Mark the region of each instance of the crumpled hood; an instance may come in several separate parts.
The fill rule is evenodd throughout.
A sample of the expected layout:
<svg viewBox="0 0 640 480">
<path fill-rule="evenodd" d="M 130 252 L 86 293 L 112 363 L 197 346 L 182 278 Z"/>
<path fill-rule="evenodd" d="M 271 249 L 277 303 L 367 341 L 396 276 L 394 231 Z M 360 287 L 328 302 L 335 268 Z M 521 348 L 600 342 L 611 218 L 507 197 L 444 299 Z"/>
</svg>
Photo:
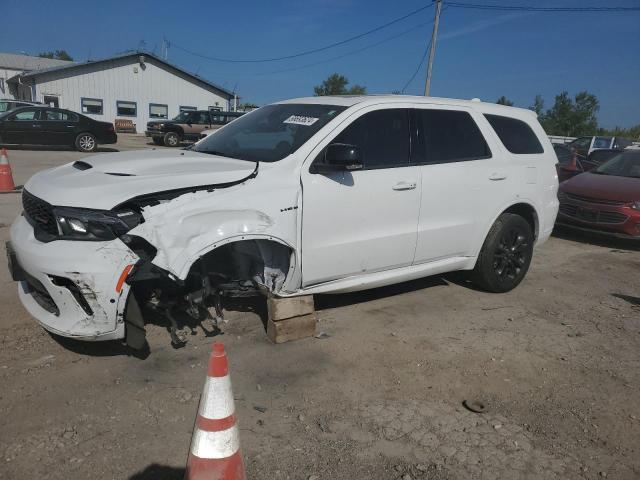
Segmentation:
<svg viewBox="0 0 640 480">
<path fill-rule="evenodd" d="M 624 202 L 640 201 L 640 179 L 635 178 L 596 174 L 588 172 L 573 177 L 562 183 L 560 189 L 565 192 L 586 197 L 609 200 Z"/>
<path fill-rule="evenodd" d="M 185 150 L 140 150 L 117 153 L 95 155 L 73 163 L 42 171 L 33 176 L 24 186 L 27 191 L 53 205 L 101 209 L 109 209 L 131 198 L 142 195 L 176 189 L 206 185 L 224 184 L 241 180 L 249 176 L 255 169 L 255 163 L 247 161 L 232 159 Z"/>
</svg>

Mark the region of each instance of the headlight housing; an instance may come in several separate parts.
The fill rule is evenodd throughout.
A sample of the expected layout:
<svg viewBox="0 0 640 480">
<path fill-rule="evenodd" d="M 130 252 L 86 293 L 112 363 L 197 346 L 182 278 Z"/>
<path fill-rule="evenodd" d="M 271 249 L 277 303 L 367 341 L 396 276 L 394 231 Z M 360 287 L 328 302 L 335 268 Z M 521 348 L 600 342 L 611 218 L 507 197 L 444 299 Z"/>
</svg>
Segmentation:
<svg viewBox="0 0 640 480">
<path fill-rule="evenodd" d="M 94 241 L 103 241 L 115 239 L 126 233 L 143 221 L 142 215 L 134 210 L 124 210 L 116 212 L 66 207 L 54 207 L 53 211 L 58 227 L 60 238 L 64 239 Z"/>
</svg>

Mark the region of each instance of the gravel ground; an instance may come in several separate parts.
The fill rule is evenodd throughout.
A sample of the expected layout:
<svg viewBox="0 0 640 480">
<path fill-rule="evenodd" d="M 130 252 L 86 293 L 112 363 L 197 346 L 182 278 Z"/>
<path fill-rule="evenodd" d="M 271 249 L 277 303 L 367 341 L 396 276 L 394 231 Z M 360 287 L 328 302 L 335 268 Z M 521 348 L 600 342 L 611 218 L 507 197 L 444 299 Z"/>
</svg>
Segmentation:
<svg viewBox="0 0 640 480">
<path fill-rule="evenodd" d="M 640 280 L 640 249 L 634 244 L 559 232 L 536 252 L 528 278 L 514 292 L 498 295 L 476 291 L 458 275 L 435 277 L 360 293 L 316 297 L 320 330 L 329 335 L 276 346 L 267 341 L 259 314 L 261 305 L 230 310 L 222 337 L 228 352 L 246 468 L 251 479 L 565 479 L 640 479 Z M 150 354 L 142 359 L 116 343 L 87 344 L 61 340 L 44 332 L 20 305 L 5 267 L 0 270 L 2 312 L 0 325 L 0 478 L 181 480 L 212 339 L 196 329 L 185 348 L 174 350 L 161 320 L 149 327 Z M 12 150 L 10 156 L 16 183 L 22 183 L 36 171 L 83 157 L 72 151 Z M 20 210 L 18 194 L 0 195 L 0 240 L 8 239 L 8 226 Z M 145 138 L 123 135 L 114 149 L 150 148 Z M 485 413 L 472 413 L 462 406 L 464 400 L 484 402 Z"/>
</svg>

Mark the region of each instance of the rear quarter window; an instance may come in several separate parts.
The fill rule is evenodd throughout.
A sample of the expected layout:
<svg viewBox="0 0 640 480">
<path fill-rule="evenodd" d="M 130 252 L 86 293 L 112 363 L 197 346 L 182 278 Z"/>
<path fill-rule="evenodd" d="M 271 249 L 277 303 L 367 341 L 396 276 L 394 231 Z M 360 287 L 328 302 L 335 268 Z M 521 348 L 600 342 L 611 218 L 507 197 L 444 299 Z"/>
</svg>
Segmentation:
<svg viewBox="0 0 640 480">
<path fill-rule="evenodd" d="M 544 152 L 543 148 L 537 137 L 531 128 L 526 122 L 513 118 L 497 115 L 486 114 L 484 115 L 508 151 L 515 154 L 538 154 Z"/>
</svg>

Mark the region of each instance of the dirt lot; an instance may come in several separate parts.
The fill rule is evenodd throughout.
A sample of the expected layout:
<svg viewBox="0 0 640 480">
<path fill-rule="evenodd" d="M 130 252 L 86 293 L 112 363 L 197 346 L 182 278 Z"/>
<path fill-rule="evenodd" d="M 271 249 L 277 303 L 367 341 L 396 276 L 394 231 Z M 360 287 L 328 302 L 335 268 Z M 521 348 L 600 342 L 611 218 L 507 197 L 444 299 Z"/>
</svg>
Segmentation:
<svg viewBox="0 0 640 480">
<path fill-rule="evenodd" d="M 496 295 L 476 291 L 455 275 L 432 278 L 356 294 L 316 297 L 321 330 L 330 335 L 277 346 L 269 344 L 257 313 L 232 311 L 222 337 L 229 353 L 245 463 L 251 479 L 503 479 L 640 478 L 640 251 L 635 245 L 560 232 L 536 252 L 528 278 L 510 294 Z M 5 267 L 0 268 L 2 314 L 0 320 L 0 479 L 181 479 L 211 341 L 198 329 L 184 349 L 172 349 L 167 331 L 160 325 L 149 326 L 150 355 L 139 359 L 118 344 L 81 344 L 57 339 L 44 332 L 20 305 Z M 33 172 L 82 157 L 78 152 L 21 150 L 9 152 L 17 184 L 24 183 Z M 0 240 L 7 240 L 10 221 L 20 212 L 18 194 L 0 195 Z M 144 138 L 123 136 L 116 149 L 149 148 Z M 469 412 L 461 405 L 464 399 L 485 401 L 488 409 L 483 415 Z"/>
</svg>

